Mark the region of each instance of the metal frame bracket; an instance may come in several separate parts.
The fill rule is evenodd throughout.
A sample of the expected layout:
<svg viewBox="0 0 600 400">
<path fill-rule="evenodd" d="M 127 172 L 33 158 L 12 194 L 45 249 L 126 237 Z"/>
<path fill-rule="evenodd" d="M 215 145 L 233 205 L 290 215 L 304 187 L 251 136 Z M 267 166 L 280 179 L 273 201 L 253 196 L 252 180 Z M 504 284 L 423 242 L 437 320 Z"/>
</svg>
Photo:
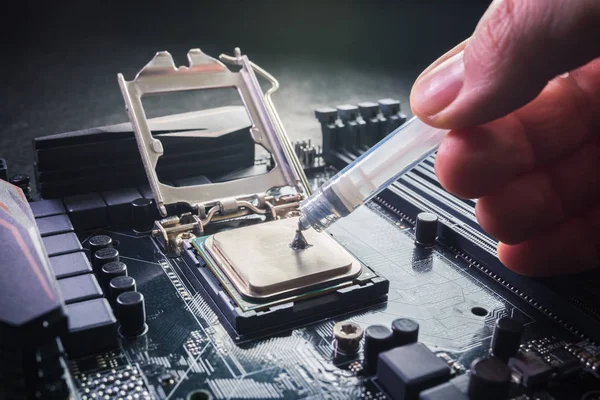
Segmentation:
<svg viewBox="0 0 600 400">
<path fill-rule="evenodd" d="M 221 55 L 220 60 L 241 67 L 238 72 L 231 71 L 224 63 L 205 54 L 199 49 L 191 49 L 187 55 L 189 66 L 176 67 L 172 56 L 167 52 L 158 52 L 152 60 L 130 81 L 126 81 L 122 74 L 118 74 L 118 80 L 135 136 L 143 163 L 158 209 L 162 216 L 167 216 L 166 205 L 182 202 L 187 203 L 194 208 L 214 206 L 221 199 L 237 197 L 264 196 L 270 189 L 288 186 L 293 188 L 301 195 L 310 195 L 310 188 L 300 164 L 293 150 L 269 96 L 279 87 L 277 81 L 270 75 L 254 64 L 236 48 L 234 56 Z M 267 173 L 226 182 L 184 187 L 173 187 L 160 182 L 156 172 L 156 165 L 164 151 L 160 140 L 151 135 L 141 97 L 148 95 L 190 90 L 214 89 L 216 88 L 235 88 L 241 97 L 251 123 L 250 132 L 255 142 L 271 153 L 276 165 Z M 272 83 L 272 88 L 264 95 L 255 74 L 254 69 Z"/>
</svg>

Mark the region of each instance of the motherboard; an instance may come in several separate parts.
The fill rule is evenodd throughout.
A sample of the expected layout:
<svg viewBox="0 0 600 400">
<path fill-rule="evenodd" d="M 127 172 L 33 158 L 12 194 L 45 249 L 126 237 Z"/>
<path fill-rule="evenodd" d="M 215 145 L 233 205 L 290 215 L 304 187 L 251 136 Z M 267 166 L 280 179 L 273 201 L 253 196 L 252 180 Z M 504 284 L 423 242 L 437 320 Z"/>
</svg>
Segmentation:
<svg viewBox="0 0 600 400">
<path fill-rule="evenodd" d="M 395 400 L 478 399 L 600 399 L 600 314 L 597 270 L 567 278 L 535 279 L 514 274 L 497 260 L 494 240 L 478 226 L 474 213 L 475 200 L 458 199 L 443 190 L 434 174 L 434 154 L 366 204 L 322 233 L 312 232 L 313 253 L 300 254 L 277 241 L 297 215 L 303 193 L 313 191 L 407 120 L 398 101 L 391 99 L 316 109 L 314 129 L 322 131 L 322 144 L 288 140 L 266 97 L 258 101 L 253 91 L 254 72 L 270 77 L 239 52 L 220 58 L 241 67 L 240 77 L 198 50 L 191 50 L 189 67 L 171 70 L 168 53 L 161 52 L 130 82 L 118 77 L 132 123 L 47 136 L 34 140 L 37 191 L 31 190 L 29 177 L 17 175 L 0 180 L 0 231 L 3 242 L 0 300 L 0 399 L 391 399 Z M 173 81 L 180 90 L 196 67 L 199 74 L 219 74 L 225 85 L 239 85 L 243 100 L 253 97 L 253 107 L 234 106 L 147 120 L 138 112 L 139 87 L 166 91 Z M 183 75 L 171 81 L 166 76 L 174 71 Z M 258 186 L 270 178 L 263 193 Z M 268 153 L 255 150 L 259 142 Z"/>
</svg>

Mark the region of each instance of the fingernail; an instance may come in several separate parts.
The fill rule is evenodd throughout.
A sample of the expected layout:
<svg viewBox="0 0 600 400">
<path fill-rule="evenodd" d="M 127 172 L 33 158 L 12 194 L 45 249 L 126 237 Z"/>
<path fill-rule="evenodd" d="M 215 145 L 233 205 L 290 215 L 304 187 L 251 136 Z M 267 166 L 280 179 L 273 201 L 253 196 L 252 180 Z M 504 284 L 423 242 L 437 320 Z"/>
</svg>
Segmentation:
<svg viewBox="0 0 600 400">
<path fill-rule="evenodd" d="M 434 116 L 443 110 L 454 101 L 463 86 L 464 74 L 463 51 L 460 52 L 449 58 L 434 68 L 418 78 L 413 88 L 411 96 L 411 106 L 420 113 L 430 116 Z"/>
</svg>

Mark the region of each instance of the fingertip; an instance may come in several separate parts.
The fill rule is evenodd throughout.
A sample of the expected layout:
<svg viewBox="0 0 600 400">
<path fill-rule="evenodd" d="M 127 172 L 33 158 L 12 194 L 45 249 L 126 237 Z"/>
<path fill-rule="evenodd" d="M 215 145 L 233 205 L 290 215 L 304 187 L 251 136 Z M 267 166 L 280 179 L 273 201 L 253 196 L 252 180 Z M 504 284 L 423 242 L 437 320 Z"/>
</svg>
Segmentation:
<svg viewBox="0 0 600 400">
<path fill-rule="evenodd" d="M 429 125 L 442 129 L 449 129 L 454 127 L 445 119 L 436 114 L 448 105 L 458 94 L 462 85 L 463 68 L 462 63 L 462 57 L 463 51 L 469 41 L 469 37 L 440 57 L 423 71 L 416 79 L 411 90 L 410 97 L 410 105 L 413 114 Z"/>
<path fill-rule="evenodd" d="M 461 198 L 467 198 L 468 193 L 464 190 L 464 181 L 460 172 L 461 166 L 461 157 L 464 151 L 462 143 L 455 138 L 455 134 L 451 131 L 447 135 L 439 146 L 436 156 L 434 167 L 439 182 L 447 191 Z"/>
<path fill-rule="evenodd" d="M 497 251 L 499 260 L 508 268 L 512 271 L 520 275 L 537 278 L 550 277 L 549 276 L 577 273 L 594 268 L 588 264 L 569 263 L 560 255 L 550 250 L 544 251 L 538 247 L 537 238 L 530 241 L 512 245 L 501 242 L 498 244 Z"/>
<path fill-rule="evenodd" d="M 523 251 L 523 245 L 517 244 L 512 245 L 500 242 L 497 248 L 498 257 L 502 264 L 517 274 L 527 276 L 540 276 L 539 272 L 537 268 L 535 268 L 536 264 L 534 260 L 527 259 L 526 252 Z"/>
<path fill-rule="evenodd" d="M 478 137 L 477 127 L 470 130 L 454 130 L 449 132 L 440 145 L 436 156 L 435 165 L 436 174 L 441 185 L 449 192 L 460 198 L 467 199 L 477 198 L 485 193 L 486 188 L 482 187 L 480 180 L 476 178 L 477 172 L 473 168 L 479 168 L 481 152 L 474 149 L 474 142 L 478 141 Z"/>
<path fill-rule="evenodd" d="M 596 232 L 600 219 L 600 207 L 596 207 L 577 217 L 564 222 L 547 231 L 520 243 L 512 245 L 500 242 L 497 249 L 499 260 L 508 268 L 522 275 L 540 277 L 555 275 L 578 273 L 600 267 L 600 249 L 597 238 L 588 232 Z"/>
<path fill-rule="evenodd" d="M 594 12 L 600 12 L 600 3 L 596 0 L 581 1 L 577 6 L 566 6 L 564 2 L 546 2 L 543 6 L 537 0 L 497 0 L 488 10 L 478 24 L 473 35 L 464 50 L 438 64 L 419 77 L 411 101 L 412 106 L 421 119 L 438 128 L 457 128 L 475 125 L 494 120 L 515 111 L 532 101 L 555 76 L 582 66 L 600 55 L 595 33 L 600 31 Z M 576 41 L 578 46 L 571 45 Z"/>
<path fill-rule="evenodd" d="M 446 59 L 438 65 L 422 74 L 417 80 L 413 86 L 410 99 L 412 110 L 427 121 L 438 127 L 444 128 L 439 124 L 444 122 L 436 115 L 449 106 L 457 97 L 463 86 L 464 74 L 464 66 L 462 58 L 462 51 Z"/>
<path fill-rule="evenodd" d="M 519 221 L 515 221 L 514 216 L 504 212 L 503 207 L 502 200 L 495 196 L 491 195 L 487 195 L 478 199 L 475 208 L 475 212 L 477 220 L 483 230 L 495 239 L 509 245 L 518 244 L 526 238 L 527 230 L 515 229 L 515 227 L 520 227 Z"/>
</svg>

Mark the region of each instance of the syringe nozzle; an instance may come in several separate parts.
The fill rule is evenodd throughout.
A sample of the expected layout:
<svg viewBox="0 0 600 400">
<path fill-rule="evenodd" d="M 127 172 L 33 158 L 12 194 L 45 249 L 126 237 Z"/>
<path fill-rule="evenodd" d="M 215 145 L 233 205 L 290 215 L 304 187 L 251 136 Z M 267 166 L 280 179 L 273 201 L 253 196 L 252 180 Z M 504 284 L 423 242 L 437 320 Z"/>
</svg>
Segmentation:
<svg viewBox="0 0 600 400">
<path fill-rule="evenodd" d="M 297 229 L 294 237 L 291 243 L 290 242 L 290 247 L 294 250 L 304 250 L 312 246 L 308 242 L 304 236 L 300 227 L 300 222 L 299 220 L 299 225 Z"/>
</svg>

